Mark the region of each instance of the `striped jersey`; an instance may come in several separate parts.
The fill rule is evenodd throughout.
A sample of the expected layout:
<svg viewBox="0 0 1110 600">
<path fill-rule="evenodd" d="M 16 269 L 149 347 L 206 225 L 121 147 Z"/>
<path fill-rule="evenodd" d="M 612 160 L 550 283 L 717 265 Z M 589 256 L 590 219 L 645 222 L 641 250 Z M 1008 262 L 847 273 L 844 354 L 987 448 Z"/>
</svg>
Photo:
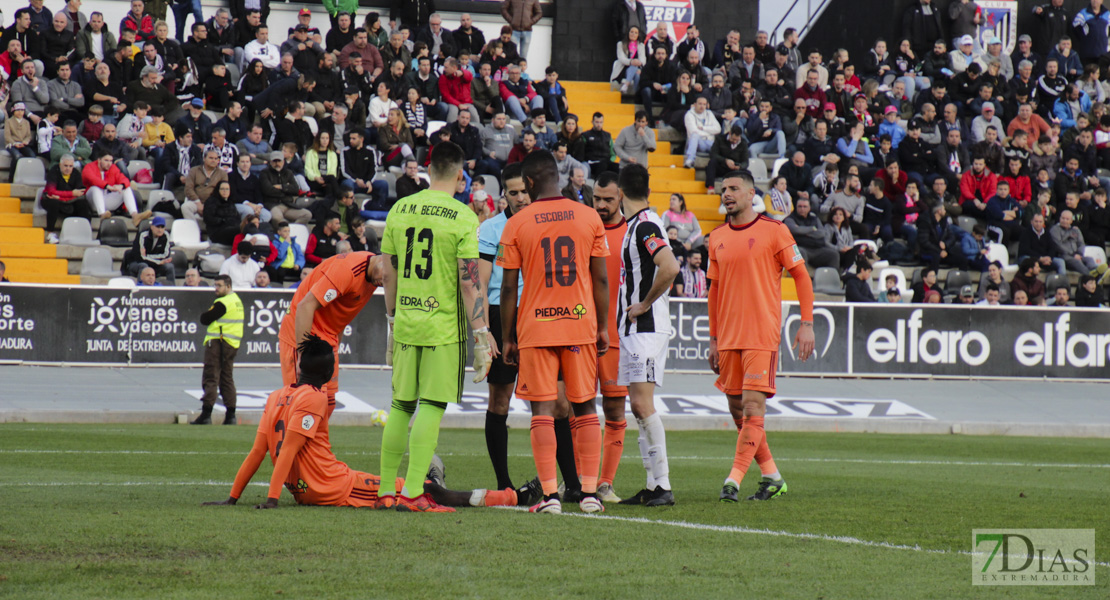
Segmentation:
<svg viewBox="0 0 1110 600">
<path fill-rule="evenodd" d="M 628 307 L 646 299 L 655 279 L 657 268 L 654 262 L 655 253 L 670 247 L 662 221 L 652 209 L 647 207 L 629 218 L 621 250 L 620 306 L 618 314 L 620 318 L 619 334 L 622 338 L 637 333 L 671 333 L 668 295 L 664 294 L 657 299 L 648 311 L 634 319 L 627 317 Z"/>
</svg>

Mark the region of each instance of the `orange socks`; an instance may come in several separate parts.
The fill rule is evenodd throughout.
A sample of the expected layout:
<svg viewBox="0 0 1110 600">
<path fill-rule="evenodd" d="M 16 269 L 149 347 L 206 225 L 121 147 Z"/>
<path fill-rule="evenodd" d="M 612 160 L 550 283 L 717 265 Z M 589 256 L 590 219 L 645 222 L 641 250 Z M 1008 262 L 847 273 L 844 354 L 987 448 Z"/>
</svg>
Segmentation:
<svg viewBox="0 0 1110 600">
<path fill-rule="evenodd" d="M 626 420 L 616 421 L 610 421 L 606 420 L 603 440 L 603 456 L 601 464 L 601 474 L 599 482 L 612 484 L 623 453 L 623 446 L 627 424 Z"/>
<path fill-rule="evenodd" d="M 550 416 L 532 416 L 531 421 L 530 437 L 538 476 L 545 496 L 556 494 L 558 490 L 556 459 L 557 442 L 554 427 L 554 418 Z"/>
<path fill-rule="evenodd" d="M 730 472 L 729 478 L 738 483 L 742 481 L 744 476 L 761 445 L 765 443 L 764 417 L 751 416 L 743 418 L 743 425 L 739 433 L 733 466 Z"/>
<path fill-rule="evenodd" d="M 582 466 L 578 449 L 578 434 L 581 424 L 576 416 L 571 413 L 568 417 L 574 449 L 575 470 L 581 478 L 582 470 Z"/>
<path fill-rule="evenodd" d="M 601 454 L 601 432 L 599 419 L 596 414 L 576 417 L 572 426 L 575 430 L 575 454 L 579 467 L 579 476 L 584 494 L 596 492 Z"/>
<path fill-rule="evenodd" d="M 764 435 L 763 441 L 758 448 L 754 456 L 755 460 L 760 467 L 762 476 L 766 476 L 778 473 L 777 466 L 774 460 L 766 440 L 766 435 Z M 743 420 L 738 419 L 734 419 L 734 423 L 736 424 L 738 431 L 742 431 L 743 425 Z"/>
</svg>

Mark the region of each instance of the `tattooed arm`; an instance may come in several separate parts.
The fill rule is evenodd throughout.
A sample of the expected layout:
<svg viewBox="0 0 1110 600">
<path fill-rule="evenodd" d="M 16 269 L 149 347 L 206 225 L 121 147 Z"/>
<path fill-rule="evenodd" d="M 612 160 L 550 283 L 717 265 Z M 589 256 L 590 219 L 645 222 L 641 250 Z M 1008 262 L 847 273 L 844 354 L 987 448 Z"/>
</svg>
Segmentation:
<svg viewBox="0 0 1110 600">
<path fill-rule="evenodd" d="M 459 277 L 459 282 L 464 301 L 471 330 L 476 332 L 487 327 L 485 293 L 479 273 L 478 259 L 469 258 L 467 259 L 458 259 Z"/>
</svg>

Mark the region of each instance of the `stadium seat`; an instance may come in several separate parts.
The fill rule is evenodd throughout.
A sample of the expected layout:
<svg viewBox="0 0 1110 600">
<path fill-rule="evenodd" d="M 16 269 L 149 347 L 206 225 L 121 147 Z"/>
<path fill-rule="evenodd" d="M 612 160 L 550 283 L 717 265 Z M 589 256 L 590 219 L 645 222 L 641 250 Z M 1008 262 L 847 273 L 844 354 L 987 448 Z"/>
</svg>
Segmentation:
<svg viewBox="0 0 1110 600">
<path fill-rule="evenodd" d="M 148 169 L 153 177 L 154 168 L 150 163 L 144 160 L 133 160 L 128 163 L 128 178 L 132 180 L 132 188 L 135 188 L 136 193 L 140 190 L 146 190 L 151 191 L 158 190 L 162 184 L 153 182 L 149 183 L 139 183 L 134 181 L 136 174 L 144 169 Z"/>
<path fill-rule="evenodd" d="M 303 224 L 292 223 L 294 224 L 290 224 L 290 234 L 301 248 L 303 252 L 307 251 L 308 240 L 310 233 L 308 227 Z"/>
<path fill-rule="evenodd" d="M 830 295 L 836 295 L 840 296 L 845 294 L 839 272 L 837 269 L 830 267 L 821 267 L 816 270 L 814 281 L 814 292 Z"/>
<path fill-rule="evenodd" d="M 961 216 L 957 218 L 957 224 L 960 228 L 965 230 L 966 232 L 971 233 L 973 228 L 978 222 L 975 218 L 968 216 Z"/>
<path fill-rule="evenodd" d="M 188 270 L 188 259 L 185 251 L 179 248 L 172 248 L 171 253 L 173 259 L 172 263 L 176 273 L 183 277 L 186 270 Z"/>
<path fill-rule="evenodd" d="M 1087 245 L 1084 250 L 1084 257 L 1089 257 L 1094 259 L 1096 265 L 1102 265 L 1107 263 L 1107 256 L 1104 248 L 1097 246 Z"/>
<path fill-rule="evenodd" d="M 945 289 L 949 294 L 958 295 L 961 288 L 965 285 L 972 285 L 972 280 L 969 272 L 956 269 L 953 269 L 948 272 L 945 285 Z"/>
<path fill-rule="evenodd" d="M 82 259 L 80 275 L 84 276 L 110 278 L 119 276 L 119 271 L 113 267 L 113 260 L 111 252 L 108 248 L 102 247 L 90 247 L 86 248 Z"/>
<path fill-rule="evenodd" d="M 387 197 L 394 200 L 397 199 L 396 187 L 397 175 L 391 172 L 387 171 L 381 177 L 387 184 Z"/>
<path fill-rule="evenodd" d="M 213 278 L 217 276 L 221 267 L 226 258 L 224 255 L 214 250 L 202 250 L 198 252 L 195 259 L 198 269 L 202 277 Z"/>
<path fill-rule="evenodd" d="M 432 120 L 427 122 L 427 127 L 425 133 L 426 137 L 431 140 L 433 135 L 440 129 L 448 125 L 445 121 Z"/>
<path fill-rule="evenodd" d="M 490 196 L 495 199 L 501 196 L 500 184 L 497 177 L 490 175 L 482 175 L 485 185 L 485 189 Z"/>
<path fill-rule="evenodd" d="M 1053 295 L 1058 288 L 1068 288 L 1070 293 L 1070 286 L 1068 278 L 1066 274 L 1052 273 L 1047 275 L 1045 284 L 1046 294 L 1049 296 Z"/>
<path fill-rule="evenodd" d="M 771 174 L 771 178 L 776 177 L 779 173 L 781 167 L 789 162 L 789 158 L 779 158 L 774 161 L 773 168 Z"/>
<path fill-rule="evenodd" d="M 878 251 L 878 246 L 876 242 L 872 240 L 862 239 L 854 241 L 853 247 L 864 246 L 877 255 Z"/>
<path fill-rule="evenodd" d="M 131 289 L 135 288 L 137 284 L 136 280 L 131 277 L 124 277 L 114 277 L 108 281 L 108 287 L 116 288 Z"/>
<path fill-rule="evenodd" d="M 1018 266 L 1010 264 L 1010 252 L 1006 245 L 995 243 L 988 243 L 988 260 L 992 262 L 998 261 L 1002 266 L 1004 275 L 1008 278 L 1017 272 Z"/>
<path fill-rule="evenodd" d="M 761 159 L 753 156 L 749 161 L 749 165 L 748 169 L 752 176 L 757 187 L 764 188 L 768 186 L 770 179 L 767 173 L 765 162 Z"/>
<path fill-rule="evenodd" d="M 879 272 L 876 289 L 875 291 L 880 291 L 884 289 L 886 279 L 888 275 L 895 275 L 897 282 L 896 284 L 899 289 L 904 290 L 908 289 L 904 272 L 898 268 L 886 268 Z"/>
<path fill-rule="evenodd" d="M 923 281 L 923 268 L 917 268 L 913 270 L 911 280 L 911 284 L 914 285 Z"/>
<path fill-rule="evenodd" d="M 41 201 L 44 190 L 40 188 L 36 193 L 35 202 L 33 207 L 32 214 L 36 216 L 41 215 L 45 215 L 46 213 L 45 209 L 42 206 Z"/>
<path fill-rule="evenodd" d="M 155 189 L 150 192 L 147 201 L 146 210 L 153 210 L 153 207 L 158 203 L 164 201 L 171 201 L 175 200 L 174 192 L 167 190 Z"/>
<path fill-rule="evenodd" d="M 91 224 L 89 220 L 81 217 L 69 217 L 63 220 L 59 238 L 59 244 L 65 245 L 84 246 L 99 246 L 100 242 L 93 239 L 92 236 Z"/>
<path fill-rule="evenodd" d="M 194 221 L 190 219 L 179 219 L 174 222 L 171 232 L 171 240 L 175 246 L 185 249 L 203 249 L 209 247 L 209 243 L 201 240 L 200 230 L 198 224 Z"/>
<path fill-rule="evenodd" d="M 127 220 L 121 217 L 112 217 L 112 218 L 101 220 L 98 235 L 98 239 L 101 244 L 113 247 L 129 247 L 133 244 L 129 238 L 127 224 Z"/>
<path fill-rule="evenodd" d="M 15 167 L 15 171 L 12 183 L 42 188 L 46 185 L 46 171 L 45 166 L 42 160 L 38 158 L 20 158 Z"/>
</svg>

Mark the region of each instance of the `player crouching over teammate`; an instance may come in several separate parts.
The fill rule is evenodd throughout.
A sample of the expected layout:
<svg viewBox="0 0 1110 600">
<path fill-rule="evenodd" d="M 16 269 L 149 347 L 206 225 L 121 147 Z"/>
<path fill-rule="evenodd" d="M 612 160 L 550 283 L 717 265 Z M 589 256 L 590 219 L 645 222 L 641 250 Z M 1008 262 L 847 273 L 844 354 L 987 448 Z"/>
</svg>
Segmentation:
<svg viewBox="0 0 1110 600">
<path fill-rule="evenodd" d="M 712 282 L 709 293 L 710 366 L 719 376 L 715 385 L 727 396 L 730 411 L 739 431 L 733 466 L 720 494 L 721 502 L 737 502 L 740 484 L 753 458 L 759 463 L 764 476 L 758 492 L 748 499 L 766 500 L 786 492 L 787 486 L 777 471 L 767 443 L 764 422 L 767 399 L 775 394 L 775 375 L 781 335 L 781 276 L 784 268 L 789 271 L 795 282 L 800 303 L 801 325 L 794 341 L 800 360 L 806 361 L 814 350 L 813 317 L 813 287 L 802 256 L 789 230 L 778 221 L 758 214 L 753 208 L 754 186 L 752 175 L 746 171 L 733 171 L 725 177 L 722 198 L 728 221 L 714 230 L 708 240 L 709 262 L 707 276 Z"/>
<path fill-rule="evenodd" d="M 284 387 L 270 395 L 260 421 L 253 447 L 239 469 L 228 499 L 220 502 L 208 502 L 203 505 L 235 505 L 268 452 L 274 465 L 266 501 L 254 507 L 264 509 L 277 507 L 282 485 L 288 488 L 298 504 L 358 507 L 373 507 L 378 500 L 379 476 L 353 470 L 333 455 L 328 438 L 328 401 L 323 389 L 331 379 L 335 366 L 335 356 L 330 342 L 310 334 L 298 347 L 300 373 L 298 382 Z M 431 497 L 436 503 L 446 506 L 510 506 L 533 503 L 534 498 L 519 498 L 515 490 L 475 490 L 468 492 L 446 490 L 442 484 L 442 467 L 433 464 L 421 498 Z M 397 511 L 411 511 L 406 505 L 397 505 Z M 398 488 L 404 484 L 398 479 Z"/>
</svg>

